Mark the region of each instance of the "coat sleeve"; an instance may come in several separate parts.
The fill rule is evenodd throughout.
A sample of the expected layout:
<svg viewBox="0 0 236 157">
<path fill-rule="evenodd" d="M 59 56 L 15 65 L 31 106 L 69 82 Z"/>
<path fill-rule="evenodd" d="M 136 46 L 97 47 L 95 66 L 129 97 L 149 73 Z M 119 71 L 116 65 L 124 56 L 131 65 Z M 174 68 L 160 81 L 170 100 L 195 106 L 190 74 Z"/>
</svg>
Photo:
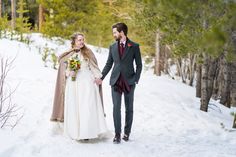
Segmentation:
<svg viewBox="0 0 236 157">
<path fill-rule="evenodd" d="M 136 50 L 135 55 L 136 70 L 135 79 L 136 83 L 138 83 L 138 81 L 139 81 L 142 69 L 142 62 L 140 50 L 139 45 L 137 45 L 135 52 Z"/>
<path fill-rule="evenodd" d="M 102 76 L 102 74 L 98 66 L 98 63 L 96 58 L 92 51 L 90 52 L 91 54 L 91 59 L 89 63 L 89 65 L 90 69 L 93 74 L 95 78 L 101 78 Z"/>
<path fill-rule="evenodd" d="M 112 67 L 114 61 L 112 55 L 111 51 L 111 47 L 110 45 L 109 52 L 109 53 L 107 61 L 105 67 L 103 68 L 101 80 L 102 78 L 102 81 L 109 72 Z"/>
</svg>

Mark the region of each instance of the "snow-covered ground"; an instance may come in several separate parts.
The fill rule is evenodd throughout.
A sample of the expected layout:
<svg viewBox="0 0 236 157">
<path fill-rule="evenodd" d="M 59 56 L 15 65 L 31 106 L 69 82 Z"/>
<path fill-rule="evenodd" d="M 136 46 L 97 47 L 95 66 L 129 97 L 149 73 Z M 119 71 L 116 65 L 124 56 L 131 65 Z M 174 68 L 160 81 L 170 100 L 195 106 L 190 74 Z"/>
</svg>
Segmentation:
<svg viewBox="0 0 236 157">
<path fill-rule="evenodd" d="M 12 130 L 8 128 L 4 129 L 0 129 L 0 157 L 124 157 L 210 157 L 236 157 L 236 130 L 231 129 L 233 118 L 230 114 L 233 110 L 225 107 L 214 101 L 210 102 L 208 114 L 199 110 L 199 99 L 195 97 L 195 89 L 165 76 L 157 77 L 153 75 L 151 70 L 144 70 L 139 83 L 136 88 L 135 94 L 134 115 L 134 121 L 131 136 L 129 142 L 122 142 L 118 145 L 112 143 L 112 138 L 104 140 L 92 140 L 86 143 L 74 141 L 63 136 L 62 132 L 55 130 L 55 127 L 62 127 L 49 121 L 51 113 L 54 93 L 54 89 L 57 71 L 49 67 L 45 67 L 38 50 L 45 45 L 49 47 L 54 48 L 57 53 L 61 53 L 69 48 L 69 40 L 60 46 L 57 42 L 51 41 L 41 37 L 40 34 L 32 34 L 33 43 L 29 45 L 15 41 L 11 41 L 6 39 L 0 39 L 0 55 L 13 57 L 17 56 L 14 63 L 14 67 L 10 72 L 7 80 L 12 88 L 18 86 L 12 101 L 22 108 L 18 114 L 25 114 L 18 125 Z M 106 118 L 109 129 L 113 133 L 112 106 L 111 93 L 109 83 L 109 74 L 103 84 Z M 91 46 L 97 57 L 100 68 L 103 68 L 107 58 L 108 49 L 101 49 L 101 53 L 97 53 L 97 48 Z M 122 105 L 122 116 L 124 125 L 124 105 Z M 226 128 L 222 128 L 222 123 Z"/>
</svg>

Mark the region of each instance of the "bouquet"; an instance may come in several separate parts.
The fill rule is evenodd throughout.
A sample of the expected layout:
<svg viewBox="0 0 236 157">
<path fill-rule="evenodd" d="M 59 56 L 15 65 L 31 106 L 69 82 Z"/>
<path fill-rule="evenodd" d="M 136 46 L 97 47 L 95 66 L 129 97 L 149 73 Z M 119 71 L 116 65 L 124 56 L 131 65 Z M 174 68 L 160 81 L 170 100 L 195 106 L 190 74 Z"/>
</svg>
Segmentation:
<svg viewBox="0 0 236 157">
<path fill-rule="evenodd" d="M 67 62 L 69 71 L 72 71 L 76 74 L 73 76 L 71 76 L 72 81 L 75 81 L 76 79 L 76 75 L 78 71 L 79 70 L 81 65 L 81 61 L 79 60 L 78 55 L 74 55 L 76 56 L 71 56 L 73 57 L 69 58 Z"/>
</svg>

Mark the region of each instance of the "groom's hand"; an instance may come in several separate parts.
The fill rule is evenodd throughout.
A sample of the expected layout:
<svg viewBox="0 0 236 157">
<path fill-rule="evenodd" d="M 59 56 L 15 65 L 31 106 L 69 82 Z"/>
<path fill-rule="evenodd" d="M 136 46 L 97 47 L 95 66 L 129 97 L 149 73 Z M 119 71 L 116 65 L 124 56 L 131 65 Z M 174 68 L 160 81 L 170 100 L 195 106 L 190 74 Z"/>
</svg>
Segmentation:
<svg viewBox="0 0 236 157">
<path fill-rule="evenodd" d="M 102 84 L 102 80 L 100 78 L 96 78 L 94 82 L 98 85 L 101 85 Z"/>
</svg>

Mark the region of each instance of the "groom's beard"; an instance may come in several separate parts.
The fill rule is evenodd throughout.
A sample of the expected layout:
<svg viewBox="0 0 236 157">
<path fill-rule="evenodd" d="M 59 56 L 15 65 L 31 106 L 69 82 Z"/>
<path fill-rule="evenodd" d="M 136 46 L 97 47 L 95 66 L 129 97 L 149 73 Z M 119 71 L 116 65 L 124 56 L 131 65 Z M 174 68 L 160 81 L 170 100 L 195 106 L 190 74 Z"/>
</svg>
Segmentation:
<svg viewBox="0 0 236 157">
<path fill-rule="evenodd" d="M 120 41 L 121 37 L 122 39 L 121 35 L 117 35 L 119 36 L 114 36 L 114 37 L 116 41 Z"/>
</svg>

